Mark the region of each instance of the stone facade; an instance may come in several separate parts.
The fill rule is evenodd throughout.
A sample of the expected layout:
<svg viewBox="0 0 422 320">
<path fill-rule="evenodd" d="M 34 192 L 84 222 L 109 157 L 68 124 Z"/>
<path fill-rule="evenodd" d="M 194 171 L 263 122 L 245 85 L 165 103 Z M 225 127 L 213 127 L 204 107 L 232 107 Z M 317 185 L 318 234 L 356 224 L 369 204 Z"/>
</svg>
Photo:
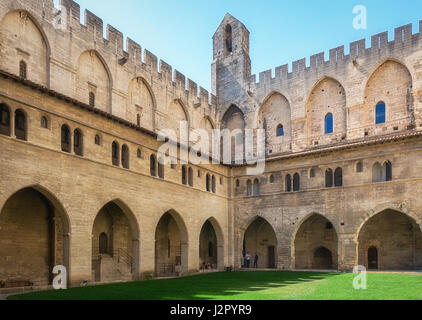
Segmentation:
<svg viewBox="0 0 422 320">
<path fill-rule="evenodd" d="M 330 51 L 330 59 L 326 62 L 323 54 L 312 56 L 309 68 L 303 59 L 294 63 L 291 72 L 284 66 L 260 74 L 258 84 L 252 75 L 249 54 L 249 32 L 242 23 L 227 14 L 214 36 L 214 60 L 212 64 L 213 95 L 201 88 L 148 51 L 128 38 L 124 50 L 122 33 L 107 25 L 107 39 L 103 39 L 103 21 L 89 12 L 85 13 L 85 25 L 80 24 L 80 7 L 72 0 L 61 0 L 61 12 L 54 8 L 52 1 L 30 0 L 3 0 L 0 5 L 0 283 L 4 286 L 31 284 L 42 286 L 51 283 L 53 265 L 62 264 L 67 267 L 70 284 L 76 286 L 86 281 L 106 281 L 149 278 L 153 276 L 196 273 L 205 262 L 221 270 L 225 267 L 241 267 L 242 255 L 248 252 L 259 255 L 258 268 L 299 269 L 332 269 L 349 270 L 359 263 L 374 269 L 422 270 L 422 200 L 417 196 L 422 187 L 422 73 L 422 34 L 411 34 L 411 25 L 396 29 L 394 42 L 388 42 L 386 33 L 375 36 L 369 49 L 363 40 L 351 44 L 350 55 L 345 55 L 343 46 Z M 179 121 L 187 121 L 190 130 L 266 128 L 266 171 L 260 176 L 246 176 L 246 166 L 215 164 L 157 165 L 157 153 L 162 143 L 156 140 L 159 129 L 172 128 L 178 132 Z M 385 122 L 377 124 L 376 105 L 385 103 Z M 333 118 L 333 132 L 326 133 L 326 117 L 330 113 Z M 184 158 L 187 150 L 179 148 L 178 158 Z"/>
</svg>

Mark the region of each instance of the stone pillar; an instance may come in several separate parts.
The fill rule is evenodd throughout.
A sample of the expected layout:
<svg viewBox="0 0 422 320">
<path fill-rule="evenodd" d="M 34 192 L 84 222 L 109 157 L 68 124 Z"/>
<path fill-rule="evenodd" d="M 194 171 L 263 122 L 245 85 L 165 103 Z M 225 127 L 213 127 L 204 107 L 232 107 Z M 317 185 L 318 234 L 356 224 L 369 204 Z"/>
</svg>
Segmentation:
<svg viewBox="0 0 422 320">
<path fill-rule="evenodd" d="M 352 271 L 357 264 L 357 243 L 355 242 L 355 238 L 354 234 L 338 234 L 338 267 L 339 271 Z"/>
</svg>

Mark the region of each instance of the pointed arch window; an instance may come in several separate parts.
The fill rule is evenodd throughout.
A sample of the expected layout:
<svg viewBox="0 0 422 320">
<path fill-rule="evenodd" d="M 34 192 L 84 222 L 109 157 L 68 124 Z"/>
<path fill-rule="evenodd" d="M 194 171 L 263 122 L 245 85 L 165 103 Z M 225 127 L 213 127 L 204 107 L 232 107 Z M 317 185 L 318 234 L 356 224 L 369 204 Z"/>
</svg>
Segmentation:
<svg viewBox="0 0 422 320">
<path fill-rule="evenodd" d="M 48 129 L 48 121 L 47 117 L 43 116 L 41 118 L 41 128 L 46 129 Z"/>
<path fill-rule="evenodd" d="M 376 107 L 376 124 L 382 124 L 386 122 L 386 106 L 384 102 L 379 102 Z"/>
<path fill-rule="evenodd" d="M 115 166 L 119 166 L 119 157 L 120 149 L 119 145 L 115 140 L 112 144 L 112 164 Z"/>
<path fill-rule="evenodd" d="M 22 140 L 26 140 L 26 118 L 25 113 L 21 110 L 16 110 L 15 113 L 15 135 L 17 139 Z"/>
<path fill-rule="evenodd" d="M 325 118 L 325 134 L 332 134 L 333 132 L 333 115 L 332 113 L 328 113 Z"/>
<path fill-rule="evenodd" d="M 252 196 L 253 188 L 252 189 L 252 184 L 251 180 L 248 180 L 247 183 L 247 196 Z"/>
<path fill-rule="evenodd" d="M 340 167 L 336 169 L 334 175 L 334 181 L 335 187 L 342 187 L 343 185 L 343 171 Z"/>
<path fill-rule="evenodd" d="M 10 136 L 10 113 L 9 108 L 5 105 L 4 104 L 0 104 L 0 134 Z"/>
<path fill-rule="evenodd" d="M 385 178 L 385 181 L 392 181 L 392 166 L 391 162 L 387 161 L 384 165 L 383 169 Z"/>
<path fill-rule="evenodd" d="M 260 194 L 260 184 L 258 179 L 256 179 L 254 180 L 253 189 L 253 195 L 255 196 L 259 196 Z"/>
<path fill-rule="evenodd" d="M 186 166 L 182 166 L 182 183 L 183 185 L 187 185 L 187 171 Z"/>
<path fill-rule="evenodd" d="M 70 130 L 68 126 L 66 125 L 62 125 L 61 130 L 61 148 L 63 152 L 71 153 L 71 146 L 70 142 L 71 138 L 70 135 Z"/>
<path fill-rule="evenodd" d="M 188 183 L 190 187 L 193 187 L 193 169 L 189 167 L 188 172 Z"/>
<path fill-rule="evenodd" d="M 83 137 L 82 132 L 78 129 L 77 128 L 74 132 L 74 150 L 75 154 L 79 156 L 83 156 Z"/>
<path fill-rule="evenodd" d="M 225 29 L 225 46 L 226 52 L 227 54 L 231 54 L 233 52 L 232 41 L 232 28 L 230 24 L 228 24 Z"/>
<path fill-rule="evenodd" d="M 95 142 L 94 140 L 95 144 L 96 145 L 100 146 L 101 144 L 101 140 L 100 135 L 97 134 L 95 137 Z"/>
<path fill-rule="evenodd" d="M 289 174 L 287 175 L 286 176 L 286 180 L 285 178 L 286 182 L 285 180 L 286 184 L 285 191 L 287 192 L 291 192 L 292 190 L 292 179 L 290 174 Z"/>
<path fill-rule="evenodd" d="M 155 155 L 152 154 L 150 157 L 150 175 L 154 177 L 156 177 L 157 176 L 157 172 L 156 159 Z"/>
<path fill-rule="evenodd" d="M 213 174 L 212 179 L 212 193 L 216 193 L 216 178 Z"/>
<path fill-rule="evenodd" d="M 122 154 L 121 158 L 122 160 L 122 164 L 123 168 L 128 169 L 129 169 L 130 164 L 129 163 L 130 159 L 130 155 L 128 146 L 124 144 L 122 147 Z"/>
<path fill-rule="evenodd" d="M 164 162 L 162 158 L 159 158 L 158 161 L 158 176 L 160 179 L 164 179 L 165 177 L 165 173 Z"/>
<path fill-rule="evenodd" d="M 206 191 L 209 192 L 211 191 L 211 178 L 209 174 L 207 174 L 206 177 Z"/>
<path fill-rule="evenodd" d="M 93 92 L 89 92 L 89 106 L 91 107 L 95 107 L 95 94 Z"/>
<path fill-rule="evenodd" d="M 297 173 L 296 173 L 293 178 L 293 191 L 300 191 L 300 175 Z"/>
<path fill-rule="evenodd" d="M 325 178 L 326 182 L 326 188 L 330 188 L 333 187 L 333 173 L 332 168 L 331 170 L 330 168 L 326 170 Z"/>
</svg>

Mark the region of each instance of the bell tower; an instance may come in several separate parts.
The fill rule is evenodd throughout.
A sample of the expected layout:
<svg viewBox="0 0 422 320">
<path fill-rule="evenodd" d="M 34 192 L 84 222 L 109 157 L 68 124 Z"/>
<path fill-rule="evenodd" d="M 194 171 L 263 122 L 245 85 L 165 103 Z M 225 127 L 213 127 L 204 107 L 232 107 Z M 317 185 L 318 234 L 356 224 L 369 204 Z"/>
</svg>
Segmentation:
<svg viewBox="0 0 422 320">
<path fill-rule="evenodd" d="M 212 75 L 212 88 L 213 94 L 217 96 L 221 105 L 225 106 L 227 103 L 232 102 L 247 92 L 245 86 L 247 78 L 251 75 L 251 62 L 249 54 L 249 41 L 250 33 L 243 24 L 228 13 L 227 13 L 224 18 L 213 37 L 213 52 Z"/>
</svg>

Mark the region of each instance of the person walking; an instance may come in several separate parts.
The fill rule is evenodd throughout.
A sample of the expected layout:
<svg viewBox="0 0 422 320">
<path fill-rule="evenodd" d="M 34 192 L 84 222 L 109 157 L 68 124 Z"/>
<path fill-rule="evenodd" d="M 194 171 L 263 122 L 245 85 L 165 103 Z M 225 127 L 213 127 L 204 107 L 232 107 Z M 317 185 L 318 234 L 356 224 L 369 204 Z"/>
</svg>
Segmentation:
<svg viewBox="0 0 422 320">
<path fill-rule="evenodd" d="M 257 269 L 258 269 L 258 263 L 259 257 L 257 253 L 255 253 L 254 260 L 254 268 Z"/>
</svg>

